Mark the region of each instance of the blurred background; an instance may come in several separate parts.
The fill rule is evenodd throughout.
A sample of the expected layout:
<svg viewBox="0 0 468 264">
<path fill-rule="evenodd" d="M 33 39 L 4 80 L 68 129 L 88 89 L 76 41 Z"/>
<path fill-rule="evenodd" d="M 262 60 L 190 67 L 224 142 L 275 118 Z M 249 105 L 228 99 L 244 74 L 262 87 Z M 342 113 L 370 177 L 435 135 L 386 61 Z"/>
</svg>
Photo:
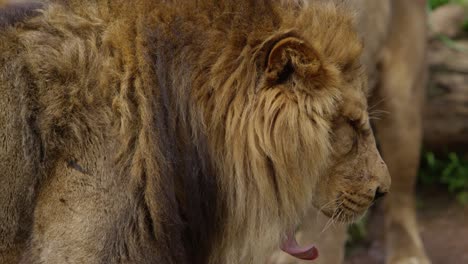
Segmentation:
<svg viewBox="0 0 468 264">
<path fill-rule="evenodd" d="M 421 232 L 427 252 L 433 263 L 468 264 L 468 0 L 429 0 L 428 5 L 430 32 L 428 40 L 429 46 L 429 58 L 430 80 L 427 86 L 426 103 L 424 114 L 424 144 L 418 182 L 417 203 Z M 378 212 L 364 218 L 358 223 L 350 227 L 347 245 L 347 264 L 367 264 L 384 262 L 384 246 L 382 234 L 382 213 Z"/>
</svg>

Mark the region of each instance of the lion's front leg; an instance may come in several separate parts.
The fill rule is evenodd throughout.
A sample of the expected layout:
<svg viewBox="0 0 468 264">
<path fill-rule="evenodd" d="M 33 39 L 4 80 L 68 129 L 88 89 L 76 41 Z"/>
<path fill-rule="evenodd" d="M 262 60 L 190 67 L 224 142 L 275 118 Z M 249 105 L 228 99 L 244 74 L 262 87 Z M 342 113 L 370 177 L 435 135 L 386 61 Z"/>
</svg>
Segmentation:
<svg viewBox="0 0 468 264">
<path fill-rule="evenodd" d="M 415 187 L 421 144 L 421 127 L 420 118 L 417 109 L 408 109 L 410 105 L 416 105 L 416 102 L 407 98 L 404 102 L 400 101 L 393 106 L 383 109 L 392 113 L 395 116 L 383 120 L 377 123 L 377 132 L 381 147 L 381 151 L 390 171 L 392 178 L 392 189 L 388 196 L 384 202 L 385 224 L 385 235 L 387 247 L 387 264 L 425 264 L 430 263 L 426 256 L 423 244 L 421 240 L 417 221 L 415 205 Z M 399 100 L 403 99 L 401 95 L 393 95 L 395 100 Z"/>
<path fill-rule="evenodd" d="M 403 264 L 407 263 L 422 264 L 429 264 L 419 233 L 416 215 L 415 202 L 415 185 L 419 163 L 422 138 L 422 128 L 419 104 L 417 96 L 413 95 L 405 97 L 414 87 L 405 86 L 405 82 L 394 83 L 402 80 L 397 76 L 391 75 L 387 78 L 394 78 L 390 82 L 391 86 L 384 89 L 392 89 L 397 87 L 408 90 L 395 93 L 387 94 L 383 110 L 389 112 L 392 116 L 378 122 L 376 126 L 383 156 L 392 177 L 392 189 L 385 201 L 385 219 L 387 251 L 387 263 L 394 264 Z"/>
<path fill-rule="evenodd" d="M 377 97 L 375 101 L 379 109 L 389 113 L 380 120 L 376 121 L 377 136 L 380 143 L 382 155 L 388 166 L 392 179 L 392 188 L 385 202 L 385 218 L 387 250 L 387 264 L 425 264 L 430 263 L 426 255 L 418 229 L 415 206 L 415 185 L 419 163 L 422 139 L 422 119 L 421 115 L 426 72 L 425 67 L 426 30 L 424 6 L 414 1 L 398 0 L 394 2 L 394 22 L 389 40 L 383 54 L 381 85 L 376 92 Z"/>
</svg>

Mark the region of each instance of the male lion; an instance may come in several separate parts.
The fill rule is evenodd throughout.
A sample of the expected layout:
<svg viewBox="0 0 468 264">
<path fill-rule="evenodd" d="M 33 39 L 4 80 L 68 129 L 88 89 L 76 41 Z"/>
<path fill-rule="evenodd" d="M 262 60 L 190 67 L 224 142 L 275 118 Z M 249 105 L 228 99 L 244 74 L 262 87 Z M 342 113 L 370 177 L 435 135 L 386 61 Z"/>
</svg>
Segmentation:
<svg viewBox="0 0 468 264">
<path fill-rule="evenodd" d="M 373 122 L 383 158 L 388 165 L 392 181 L 392 190 L 384 202 L 385 220 L 385 235 L 387 246 L 386 263 L 426 264 L 430 262 L 426 256 L 417 227 L 414 204 L 414 185 L 416 180 L 422 137 L 421 111 L 423 102 L 426 71 L 425 65 L 426 45 L 426 18 L 424 0 L 346 0 L 333 0 L 338 3 L 346 2 L 347 7 L 356 12 L 357 29 L 364 42 L 364 49 L 362 63 L 366 66 L 369 77 L 370 95 L 370 104 L 373 111 L 385 113 Z M 322 217 L 312 208 L 299 229 L 300 241 L 316 241 L 323 254 L 318 263 L 331 264 L 342 263 L 346 228 L 344 226 L 328 229 L 330 233 L 322 233 L 329 225 L 329 220 Z M 297 263 L 297 260 L 278 251 L 271 259 L 271 263 Z M 311 5 L 318 0 L 310 1 Z"/>
<path fill-rule="evenodd" d="M 0 172 L 0 263 L 262 263 L 270 252 L 281 243 L 284 250 L 303 259 L 315 259 L 318 252 L 312 247 L 297 247 L 292 232 L 311 203 L 328 215 L 339 210 L 342 221 L 352 219 L 362 214 L 375 199 L 388 191 L 390 183 L 387 169 L 376 148 L 368 117 L 366 97 L 366 78 L 360 63 L 362 46 L 353 28 L 351 17 L 334 4 L 318 4 L 305 8 L 272 0 L 124 1 L 103 1 L 62 0 L 49 2 L 36 12 L 14 12 L 19 4 L 7 6 L 0 13 L 5 22 L 0 37 Z"/>
</svg>

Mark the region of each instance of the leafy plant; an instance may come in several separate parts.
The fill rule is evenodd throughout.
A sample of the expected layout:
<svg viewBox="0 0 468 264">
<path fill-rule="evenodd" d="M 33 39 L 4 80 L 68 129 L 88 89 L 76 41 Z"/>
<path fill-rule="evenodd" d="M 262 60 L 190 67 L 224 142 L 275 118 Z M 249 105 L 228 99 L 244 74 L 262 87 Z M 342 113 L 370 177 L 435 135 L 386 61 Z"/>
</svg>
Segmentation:
<svg viewBox="0 0 468 264">
<path fill-rule="evenodd" d="M 434 9 L 441 6 L 449 3 L 453 3 L 463 5 L 468 5 L 468 0 L 430 0 L 428 4 L 429 4 L 430 9 Z"/>
<path fill-rule="evenodd" d="M 442 5 L 446 4 L 450 2 L 449 0 L 430 0 L 429 3 L 430 8 L 433 9 L 434 9 Z"/>
<path fill-rule="evenodd" d="M 459 202 L 466 204 L 468 203 L 468 160 L 461 158 L 455 153 L 449 153 L 446 157 L 438 158 L 433 152 L 427 152 L 423 158 L 420 171 L 420 182 L 425 185 L 445 185 L 448 191 L 456 196 Z"/>
<path fill-rule="evenodd" d="M 348 227 L 348 235 L 346 243 L 346 251 L 348 255 L 351 252 L 360 245 L 362 245 L 366 243 L 368 239 L 368 232 L 367 228 L 368 224 L 368 215 L 366 214 L 363 218 L 356 222 L 352 224 Z"/>
</svg>

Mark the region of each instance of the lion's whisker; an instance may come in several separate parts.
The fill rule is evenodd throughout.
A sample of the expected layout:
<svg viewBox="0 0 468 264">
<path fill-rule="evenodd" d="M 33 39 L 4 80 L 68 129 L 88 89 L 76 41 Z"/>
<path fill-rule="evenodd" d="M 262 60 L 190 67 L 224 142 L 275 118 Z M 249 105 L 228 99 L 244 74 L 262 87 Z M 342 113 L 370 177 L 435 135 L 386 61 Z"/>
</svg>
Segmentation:
<svg viewBox="0 0 468 264">
<path fill-rule="evenodd" d="M 321 212 L 325 209 L 326 209 L 330 206 L 338 202 L 340 198 L 337 198 L 329 202 L 324 205 L 319 209 L 317 214 L 316 215 L 316 222 L 318 222 L 318 219 L 320 215 L 320 211 Z"/>
<path fill-rule="evenodd" d="M 368 108 L 368 112 L 369 112 L 378 106 L 386 100 L 386 98 L 382 98 L 382 99 L 378 101 L 373 105 Z"/>
<path fill-rule="evenodd" d="M 337 210 L 336 208 L 332 215 L 332 217 L 330 217 L 324 227 L 320 233 L 321 236 L 326 230 L 327 230 L 329 225 L 332 220 L 333 222 L 333 218 Z"/>
<path fill-rule="evenodd" d="M 343 211 L 340 208 L 340 207 L 344 202 L 345 201 L 341 201 L 336 207 L 332 215 L 328 221 L 327 222 L 324 228 L 320 233 L 321 234 L 323 234 L 335 221 L 335 217 L 337 216 Z M 338 215 L 337 214 L 338 212 Z"/>
<path fill-rule="evenodd" d="M 370 112 L 369 113 L 369 117 L 372 118 L 379 117 L 385 115 L 389 115 L 391 112 L 383 110 L 374 110 Z"/>
</svg>

